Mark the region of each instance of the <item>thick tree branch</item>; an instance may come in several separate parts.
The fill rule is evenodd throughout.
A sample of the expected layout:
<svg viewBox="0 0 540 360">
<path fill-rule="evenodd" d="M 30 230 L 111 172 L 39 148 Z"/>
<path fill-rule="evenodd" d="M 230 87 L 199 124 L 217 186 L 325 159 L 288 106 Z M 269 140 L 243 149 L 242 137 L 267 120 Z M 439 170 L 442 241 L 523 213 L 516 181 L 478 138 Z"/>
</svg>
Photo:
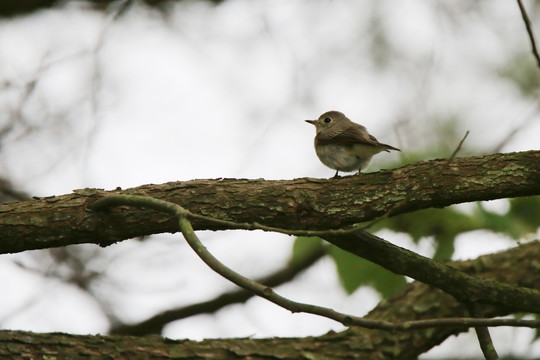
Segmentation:
<svg viewBox="0 0 540 360">
<path fill-rule="evenodd" d="M 409 275 L 426 283 L 438 287 L 464 302 L 470 304 L 480 301 L 540 313 L 540 291 L 508 285 L 494 281 L 489 282 L 477 279 L 457 270 L 396 246 L 362 231 L 351 234 L 329 236 L 332 242 L 341 247 L 365 258 L 372 252 L 377 253 L 376 258 L 385 258 L 379 264 L 402 274 Z M 348 326 L 354 325 L 373 329 L 396 330 L 407 330 L 435 326 L 445 326 L 450 324 L 468 326 L 474 325 L 481 326 L 498 324 L 497 320 L 487 319 L 446 319 L 449 323 L 440 320 L 397 324 L 370 320 L 338 312 L 329 308 L 294 301 L 279 295 L 272 288 L 250 279 L 234 271 L 223 264 L 209 252 L 196 235 L 189 219 L 195 217 L 192 213 L 176 204 L 144 196 L 112 195 L 98 201 L 91 206 L 96 210 L 107 211 L 112 207 L 124 205 L 149 208 L 175 216 L 179 227 L 185 239 L 198 256 L 214 271 L 235 284 L 292 312 L 304 312 L 327 317 Z M 540 323 L 527 321 L 525 326 L 536 326 Z M 392 264 L 396 263 L 399 266 L 388 265 L 388 259 L 393 259 Z M 501 325 L 510 325 L 504 320 Z"/>
<path fill-rule="evenodd" d="M 402 248 L 364 231 L 344 232 L 328 231 L 328 234 L 319 234 L 322 238 L 345 250 L 377 264 L 397 274 L 405 275 L 441 289 L 463 302 L 469 304 L 480 302 L 506 306 L 521 311 L 526 311 L 540 314 L 540 291 L 498 282 L 477 279 L 451 267 Z M 236 284 L 293 312 L 305 312 L 324 316 L 340 322 L 345 325 L 356 325 L 373 328 L 394 329 L 390 326 L 375 324 L 325 308 L 295 302 L 275 294 L 272 289 L 234 272 L 221 263 L 201 244 L 193 230 L 190 219 L 201 218 L 177 204 L 145 196 L 109 195 L 92 204 L 92 208 L 97 211 L 108 211 L 121 205 L 149 208 L 175 216 L 179 222 L 179 227 L 190 246 L 207 265 L 224 277 Z M 214 221 L 221 224 L 222 220 L 205 217 L 205 220 Z M 298 235 L 314 236 L 310 230 Z M 242 225 L 249 229 L 256 229 L 257 226 Z M 228 222 L 226 224 L 233 227 L 242 227 Z M 271 229 L 275 231 L 287 233 L 287 230 Z"/>
<path fill-rule="evenodd" d="M 446 264 L 477 278 L 488 279 L 510 284 L 518 284 L 524 287 L 540 289 L 540 275 L 534 262 L 540 255 L 540 243 L 536 242 L 502 252 L 483 256 L 473 260 L 453 262 Z M 465 305 L 457 301 L 451 296 L 419 282 L 414 282 L 387 301 L 381 303 L 365 317 L 377 319 L 384 318 L 389 321 L 394 321 L 408 319 L 444 318 L 458 316 L 464 316 L 469 313 Z M 467 330 L 460 326 L 437 329 L 435 332 L 427 331 L 412 332 L 385 339 L 397 342 L 392 357 L 398 359 L 414 359 L 420 354 L 439 344 L 450 336 Z M 351 327 L 345 334 L 355 333 L 361 335 L 362 341 L 377 343 L 378 338 L 385 336 L 381 331 L 367 331 Z M 506 307 L 497 307 L 485 305 L 482 308 L 484 317 L 508 315 L 512 310 Z"/>
<path fill-rule="evenodd" d="M 307 178 L 276 181 L 237 179 L 199 180 L 142 186 L 125 190 L 104 191 L 95 189 L 76 190 L 73 194 L 50 197 L 32 201 L 0 205 L 0 231 L 2 235 L 0 253 L 8 253 L 80 243 L 96 243 L 104 246 L 124 239 L 158 233 L 178 231 L 174 220 L 150 210 L 124 208 L 116 209 L 107 215 L 97 214 L 89 210 L 88 206 L 106 194 L 122 194 L 145 195 L 179 204 L 194 213 L 236 222 L 259 223 L 293 230 L 298 229 L 325 230 L 343 227 L 370 220 L 389 212 L 393 215 L 431 207 L 442 207 L 457 203 L 540 194 L 540 151 L 523 152 L 453 159 L 450 163 L 445 159 L 422 162 L 391 170 L 327 180 Z M 215 230 L 226 228 L 207 221 L 194 219 L 193 228 Z"/>
<path fill-rule="evenodd" d="M 84 354 L 85 359 L 102 359 L 105 355 L 112 359 L 128 358 L 147 359 L 192 359 L 198 357 L 208 359 L 313 359 L 313 353 L 320 359 L 416 359 L 418 355 L 440 343 L 449 336 L 467 330 L 460 326 L 392 333 L 384 331 L 355 328 L 339 333 L 329 333 L 320 337 L 255 339 L 218 339 L 199 342 L 182 340 L 176 341 L 154 337 L 137 338 L 122 336 L 82 336 L 55 334 L 38 334 L 16 331 L 0 331 L 0 355 L 14 357 L 31 354 L 36 358 L 62 353 L 67 357 L 77 358 Z M 438 318 L 458 317 L 467 315 L 467 310 L 451 296 L 416 281 L 405 288 L 393 297 L 381 303 L 367 315 L 366 319 L 381 320 L 394 322 Z M 507 283 L 518 283 L 522 286 L 540 289 L 540 273 L 535 262 L 540 256 L 540 243 L 536 242 L 499 253 L 486 255 L 474 260 L 454 262 L 449 265 L 476 277 L 488 278 Z M 502 307 L 485 306 L 483 310 L 486 316 L 507 315 L 510 309 Z"/>
<path fill-rule="evenodd" d="M 374 235 L 364 232 L 354 233 L 336 236 L 323 236 L 324 239 L 343 249 L 375 263 L 397 274 L 405 275 L 445 291 L 464 303 L 474 303 L 478 302 L 485 303 L 503 305 L 511 308 L 540 314 L 540 292 L 536 290 L 486 279 L 478 279 L 464 273 L 452 267 L 438 262 L 392 244 Z"/>
</svg>

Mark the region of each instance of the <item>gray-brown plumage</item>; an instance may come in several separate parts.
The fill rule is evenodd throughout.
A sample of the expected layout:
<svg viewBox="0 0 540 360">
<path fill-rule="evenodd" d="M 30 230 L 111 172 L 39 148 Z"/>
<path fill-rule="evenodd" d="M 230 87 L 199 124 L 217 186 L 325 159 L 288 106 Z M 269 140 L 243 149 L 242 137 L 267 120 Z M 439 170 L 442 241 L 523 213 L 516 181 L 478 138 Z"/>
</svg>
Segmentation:
<svg viewBox="0 0 540 360">
<path fill-rule="evenodd" d="M 390 145 L 381 143 L 373 136 L 369 134 L 364 126 L 353 122 L 342 113 L 337 111 L 328 111 L 320 116 L 317 120 L 307 120 L 305 121 L 316 126 L 316 134 L 314 144 L 317 155 L 323 164 L 331 168 L 336 170 L 335 178 L 339 171 L 360 171 L 368 165 L 372 156 L 382 151 L 388 151 L 393 150 L 399 151 L 401 150 Z"/>
</svg>

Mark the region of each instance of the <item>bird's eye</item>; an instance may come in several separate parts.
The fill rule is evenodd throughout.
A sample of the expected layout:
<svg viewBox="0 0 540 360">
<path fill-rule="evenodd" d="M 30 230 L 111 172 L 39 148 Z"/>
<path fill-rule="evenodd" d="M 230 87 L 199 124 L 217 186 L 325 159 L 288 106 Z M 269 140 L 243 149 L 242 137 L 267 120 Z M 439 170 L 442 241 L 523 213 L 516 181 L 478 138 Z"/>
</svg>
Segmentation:
<svg viewBox="0 0 540 360">
<path fill-rule="evenodd" d="M 326 123 L 330 123 L 332 121 L 330 117 L 329 119 L 328 117 L 324 119 L 325 124 Z"/>
</svg>

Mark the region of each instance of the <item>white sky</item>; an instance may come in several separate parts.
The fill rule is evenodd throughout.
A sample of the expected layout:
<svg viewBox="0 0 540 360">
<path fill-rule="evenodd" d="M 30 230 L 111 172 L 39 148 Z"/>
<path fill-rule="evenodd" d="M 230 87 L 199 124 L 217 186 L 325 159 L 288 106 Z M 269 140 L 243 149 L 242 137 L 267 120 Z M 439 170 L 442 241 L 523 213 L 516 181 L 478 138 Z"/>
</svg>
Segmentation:
<svg viewBox="0 0 540 360">
<path fill-rule="evenodd" d="M 499 0 L 472 4 L 468 1 L 439 2 L 436 6 L 428 1 L 268 1 L 228 0 L 215 8 L 201 1 L 173 6 L 166 16 L 137 6 L 114 22 L 109 15 L 88 10 L 81 3 L 0 22 L 0 78 L 5 85 L 0 102 L 5 111 L 0 123 L 19 108 L 25 83 L 38 78 L 36 89 L 24 104 L 22 113 L 28 123 L 44 125 L 44 130 L 28 134 L 19 129 L 3 141 L 0 151 L 0 172 L 34 195 L 63 194 L 80 187 L 125 188 L 144 184 L 203 178 L 234 177 L 285 179 L 300 177 L 330 177 L 335 173 L 318 162 L 312 147 L 314 129 L 304 122 L 332 109 L 344 111 L 352 120 L 364 124 L 380 141 L 403 148 L 404 159 L 437 157 L 433 149 L 440 145 L 450 154 L 466 130 L 470 130 L 465 153 L 486 154 L 512 130 L 527 122 L 526 131 L 520 132 L 503 148 L 504 152 L 538 149 L 539 124 L 537 102 L 523 97 L 517 87 L 496 74 L 516 53 L 528 54 L 530 47 L 516 3 Z M 106 261 L 108 277 L 99 290 L 112 296 L 111 305 L 125 320 L 136 321 L 171 306 L 208 298 L 230 285 L 199 263 L 178 238 L 163 235 L 144 243 L 126 242 L 104 249 L 98 268 Z M 94 302 L 76 289 L 14 267 L 12 259 L 28 259 L 28 253 L 0 258 L 0 282 L 12 295 L 3 300 L 2 326 L 29 330 L 86 333 L 106 331 L 107 322 Z M 342 329 L 336 323 L 309 315 L 293 315 L 258 298 L 243 306 L 233 306 L 213 315 L 205 315 L 169 325 L 164 335 L 176 338 L 196 338 L 228 336 L 304 336 Z M 261 275 L 284 264 L 293 240 L 279 235 L 241 232 L 200 233 L 212 252 L 230 266 L 250 276 Z M 283 295 L 361 315 L 378 303 L 373 290 L 361 289 L 348 298 L 339 286 L 332 263 L 325 259 L 295 282 L 279 289 Z M 509 247 L 512 243 L 504 237 L 477 233 L 460 235 L 456 245 L 456 258 L 469 258 Z M 514 356 L 538 354 L 525 345 L 521 354 L 513 342 L 496 341 L 518 335 L 513 329 L 496 329 L 495 343 L 501 355 L 513 348 Z M 458 345 L 452 342 L 428 354 L 439 357 L 458 346 L 462 356 L 479 356 L 478 345 L 460 336 Z M 403 234 L 383 233 L 386 239 L 429 255 L 432 249 L 428 238 L 415 245 Z M 371 170 L 394 166 L 398 153 L 375 156 Z M 377 30 L 384 34 L 387 51 L 376 63 L 373 59 L 382 46 Z M 442 125 L 446 118 L 455 118 L 455 133 Z M 504 208 L 504 201 L 488 206 Z M 23 304 L 28 304 L 23 312 L 14 311 Z M 43 289 L 38 302 L 33 297 Z"/>
</svg>

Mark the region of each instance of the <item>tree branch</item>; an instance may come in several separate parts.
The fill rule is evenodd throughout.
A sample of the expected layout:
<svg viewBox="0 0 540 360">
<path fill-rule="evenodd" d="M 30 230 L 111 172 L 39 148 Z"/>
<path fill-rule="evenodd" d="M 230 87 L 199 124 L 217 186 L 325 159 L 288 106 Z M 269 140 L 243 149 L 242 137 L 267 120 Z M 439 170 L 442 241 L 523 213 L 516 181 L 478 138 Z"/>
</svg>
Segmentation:
<svg viewBox="0 0 540 360">
<path fill-rule="evenodd" d="M 540 55 L 539 55 L 533 28 L 532 29 L 532 24 L 530 20 L 526 10 L 521 0 L 517 0 L 518 5 L 524 22 L 526 27 L 527 32 L 530 40 L 532 53 L 534 57 L 537 62 L 538 67 L 540 67 Z"/>
<path fill-rule="evenodd" d="M 300 338 L 238 339 L 211 339 L 200 342 L 185 340 L 178 341 L 156 337 L 102 336 L 83 336 L 60 334 L 41 334 L 19 331 L 0 331 L 0 354 L 17 358 L 30 353 L 36 358 L 61 353 L 67 358 L 77 358 L 83 354 L 87 360 L 102 359 L 105 355 L 112 359 L 136 358 L 141 359 L 192 359 L 198 357 L 208 359 L 249 359 L 253 360 L 282 359 L 312 359 L 315 352 L 320 359 L 407 359 L 416 359 L 418 355 L 437 345 L 449 336 L 467 330 L 461 325 L 441 328 L 397 333 L 355 327 L 339 333 L 331 332 L 323 336 Z M 413 282 L 393 297 L 377 305 L 365 318 L 393 322 L 427 319 L 438 317 L 446 318 L 464 316 L 468 311 L 451 296 L 419 282 Z M 535 242 L 499 253 L 486 255 L 473 260 L 452 262 L 450 266 L 480 278 L 490 278 L 507 283 L 518 283 L 522 286 L 540 289 L 540 274 L 534 262 L 540 257 L 540 243 Z M 488 306 L 484 310 L 486 316 L 500 316 L 509 314 L 509 308 Z"/>
<path fill-rule="evenodd" d="M 481 301 L 487 303 L 501 305 L 524 311 L 540 313 L 540 291 L 504 284 L 499 282 L 477 279 L 453 268 L 394 245 L 380 238 L 362 231 L 358 231 L 354 233 L 337 235 L 333 232 L 324 238 L 337 246 L 374 262 L 396 273 L 406 275 L 441 289 L 467 304 L 476 304 Z M 348 326 L 355 325 L 372 329 L 393 330 L 408 330 L 424 327 L 448 325 L 439 321 L 424 323 L 393 324 L 379 321 L 372 321 L 338 312 L 332 309 L 293 301 L 277 294 L 269 287 L 236 273 L 216 259 L 204 246 L 197 237 L 188 219 L 193 217 L 192 213 L 178 205 L 149 197 L 123 195 L 113 195 L 99 200 L 92 205 L 94 209 L 102 211 L 122 205 L 145 207 L 174 215 L 178 222 L 180 230 L 190 246 L 203 261 L 213 270 L 233 283 L 293 312 L 305 312 L 329 318 Z M 459 325 L 480 326 L 497 322 L 484 318 L 481 323 L 474 319 L 459 319 Z M 526 323 L 531 326 L 531 322 Z"/>
<path fill-rule="evenodd" d="M 397 321 L 427 319 L 436 317 L 441 318 L 464 316 L 469 313 L 466 306 L 451 296 L 419 282 L 414 282 L 386 301 L 379 303 L 375 309 L 365 317 L 372 319 L 384 319 L 388 321 Z M 503 252 L 481 256 L 473 260 L 451 262 L 447 265 L 464 272 L 476 278 L 489 279 L 509 284 L 518 284 L 523 287 L 540 289 L 540 272 L 536 271 L 534 262 L 540 255 L 540 242 L 529 243 Z M 386 353 L 397 359 L 415 359 L 420 354 L 439 344 L 449 336 L 468 330 L 465 328 L 457 326 L 455 327 L 440 328 L 435 331 L 422 331 L 402 333 L 389 339 L 387 334 L 385 340 L 396 341 L 395 353 Z M 375 344 L 379 338 L 385 335 L 379 331 L 369 331 L 356 328 L 352 328 L 341 335 L 353 333 L 361 337 L 357 340 Z M 513 311 L 507 307 L 483 305 L 484 316 L 489 317 L 507 315 Z"/>
<path fill-rule="evenodd" d="M 332 236 L 323 236 L 324 239 L 337 246 L 356 255 L 375 263 L 397 274 L 408 276 L 422 282 L 438 288 L 450 294 L 463 303 L 474 303 L 478 302 L 502 305 L 511 308 L 540 314 L 540 291 L 485 279 L 477 279 L 453 268 L 394 245 L 374 235 L 362 231 L 351 234 Z"/>
<path fill-rule="evenodd" d="M 476 326 L 475 329 L 480 346 L 486 360 L 498 360 L 499 358 L 498 354 L 495 348 L 488 328 L 484 326 Z M 471 303 L 468 307 L 471 316 L 478 317 L 484 317 L 483 312 L 479 304 L 475 303 Z"/>
<path fill-rule="evenodd" d="M 238 223 L 257 223 L 292 230 L 324 230 L 341 228 L 372 220 L 391 211 L 391 216 L 425 208 L 446 206 L 457 203 L 540 194 L 540 151 L 457 158 L 449 162 L 445 159 L 422 162 L 391 170 L 327 180 L 308 178 L 275 181 L 235 179 L 200 180 L 141 186 L 133 189 L 106 191 L 95 189 L 75 190 L 73 194 L 54 196 L 26 202 L 4 204 L 0 205 L 0 253 L 9 253 L 81 243 L 95 243 L 104 246 L 125 239 L 159 233 L 177 231 L 175 221 L 149 210 L 118 208 L 106 216 L 89 211 L 88 206 L 105 195 L 114 194 L 145 195 L 179 204 L 194 213 Z M 195 230 L 214 230 L 230 228 L 210 221 L 194 219 L 192 223 Z"/>
<path fill-rule="evenodd" d="M 453 160 L 461 149 L 462 146 L 465 140 L 469 134 L 469 132 L 471 131 L 467 130 L 464 136 L 454 151 L 448 159 L 448 161 L 449 161 Z"/>
</svg>

